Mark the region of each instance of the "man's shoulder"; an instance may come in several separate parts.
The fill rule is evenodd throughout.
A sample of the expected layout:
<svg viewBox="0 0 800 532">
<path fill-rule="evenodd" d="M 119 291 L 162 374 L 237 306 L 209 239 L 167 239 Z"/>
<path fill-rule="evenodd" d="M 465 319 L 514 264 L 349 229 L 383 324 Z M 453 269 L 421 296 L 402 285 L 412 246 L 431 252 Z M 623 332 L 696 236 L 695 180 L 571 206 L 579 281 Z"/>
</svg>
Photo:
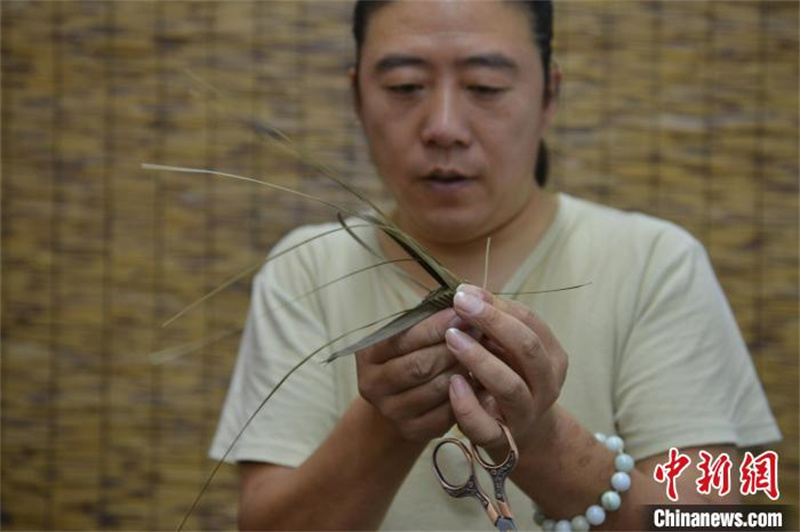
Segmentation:
<svg viewBox="0 0 800 532">
<path fill-rule="evenodd" d="M 690 248 L 701 247 L 697 239 L 681 226 L 673 222 L 642 212 L 624 210 L 564 194 L 562 197 L 569 211 L 569 225 L 572 230 L 586 233 L 592 240 L 622 245 L 664 245 Z"/>
</svg>

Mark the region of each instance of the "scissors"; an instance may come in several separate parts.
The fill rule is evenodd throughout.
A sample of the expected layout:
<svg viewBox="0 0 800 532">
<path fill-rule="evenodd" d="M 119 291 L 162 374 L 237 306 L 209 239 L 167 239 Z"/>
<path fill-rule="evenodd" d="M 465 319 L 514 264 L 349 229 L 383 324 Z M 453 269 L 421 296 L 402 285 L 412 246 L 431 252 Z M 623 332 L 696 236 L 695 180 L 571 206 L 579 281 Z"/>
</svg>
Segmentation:
<svg viewBox="0 0 800 532">
<path fill-rule="evenodd" d="M 509 446 L 508 454 L 502 462 L 498 464 L 491 463 L 483 459 L 477 447 L 470 440 L 468 448 L 461 440 L 454 438 L 447 438 L 438 442 L 434 448 L 432 458 L 435 473 L 444 490 L 454 498 L 474 497 L 481 503 L 491 523 L 501 532 L 517 531 L 505 491 L 505 481 L 516 465 L 518 457 L 518 450 L 508 428 L 498 420 Z M 439 466 L 438 453 L 445 445 L 454 445 L 466 456 L 470 469 L 470 475 L 463 484 L 451 484 L 444 476 Z M 492 477 L 496 507 L 489 498 L 478 482 L 475 470 L 475 461 Z"/>
</svg>

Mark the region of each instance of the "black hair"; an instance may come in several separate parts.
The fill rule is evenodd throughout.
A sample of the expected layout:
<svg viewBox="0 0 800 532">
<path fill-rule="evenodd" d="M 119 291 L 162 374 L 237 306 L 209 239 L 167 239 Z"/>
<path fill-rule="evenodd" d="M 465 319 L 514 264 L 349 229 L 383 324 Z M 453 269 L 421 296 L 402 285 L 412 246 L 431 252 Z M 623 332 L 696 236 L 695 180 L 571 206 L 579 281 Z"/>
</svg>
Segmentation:
<svg viewBox="0 0 800 532">
<path fill-rule="evenodd" d="M 552 0 L 510 0 L 512 5 L 527 8 L 532 36 L 542 61 L 544 75 L 545 93 L 545 103 L 552 96 L 549 92 L 550 69 L 552 50 L 553 28 L 553 7 Z M 356 69 L 357 71 L 362 46 L 365 38 L 368 21 L 371 15 L 379 9 L 395 0 L 357 0 L 354 7 L 352 22 L 352 31 L 356 47 Z M 538 184 L 542 186 L 546 185 L 548 174 L 548 154 L 544 139 L 540 143 L 534 175 Z"/>
</svg>

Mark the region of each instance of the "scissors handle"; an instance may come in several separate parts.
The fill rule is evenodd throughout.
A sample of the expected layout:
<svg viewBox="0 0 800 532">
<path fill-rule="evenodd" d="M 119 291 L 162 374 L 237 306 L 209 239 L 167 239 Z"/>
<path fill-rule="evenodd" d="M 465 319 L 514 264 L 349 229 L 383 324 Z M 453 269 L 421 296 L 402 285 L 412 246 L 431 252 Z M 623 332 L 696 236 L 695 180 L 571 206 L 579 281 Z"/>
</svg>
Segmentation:
<svg viewBox="0 0 800 532">
<path fill-rule="evenodd" d="M 492 523 L 496 523 L 501 517 L 492 504 L 488 496 L 483 490 L 478 482 L 475 474 L 474 461 L 474 456 L 468 447 L 461 441 L 455 438 L 447 438 L 438 442 L 434 448 L 432 459 L 435 473 L 444 490 L 451 496 L 456 498 L 471 497 L 476 499 L 480 502 Z M 448 481 L 442 472 L 439 466 L 438 455 L 439 451 L 446 445 L 455 445 L 464 455 L 470 468 L 470 473 L 466 481 L 460 484 L 453 484 Z"/>
<path fill-rule="evenodd" d="M 514 440 L 509 430 L 505 424 L 498 420 L 498 423 L 503 432 L 509 447 L 508 452 L 503 461 L 497 464 L 484 460 L 479 449 L 474 443 L 470 441 L 471 452 L 475 459 L 489 474 L 493 484 L 494 492 L 494 496 L 498 504 L 500 513 L 505 517 L 512 518 L 513 516 L 510 509 L 505 489 L 505 482 L 510 473 L 516 466 L 518 459 L 518 450 Z"/>
<path fill-rule="evenodd" d="M 435 473 L 443 488 L 450 495 L 457 498 L 468 497 L 476 498 L 482 505 L 490 521 L 496 528 L 502 532 L 517 530 L 513 520 L 513 515 L 509 506 L 505 490 L 505 481 L 516 465 L 518 458 L 518 450 L 508 428 L 498 420 L 500 426 L 507 440 L 509 447 L 508 453 L 501 463 L 496 464 L 483 459 L 478 447 L 471 441 L 469 449 L 461 440 L 453 438 L 447 438 L 438 442 L 434 448 L 432 459 Z M 470 475 L 463 484 L 452 484 L 444 476 L 439 466 L 438 453 L 446 445 L 455 445 L 464 455 L 470 467 Z M 488 472 L 492 480 L 497 509 L 483 490 L 477 480 L 475 473 L 475 460 Z"/>
</svg>

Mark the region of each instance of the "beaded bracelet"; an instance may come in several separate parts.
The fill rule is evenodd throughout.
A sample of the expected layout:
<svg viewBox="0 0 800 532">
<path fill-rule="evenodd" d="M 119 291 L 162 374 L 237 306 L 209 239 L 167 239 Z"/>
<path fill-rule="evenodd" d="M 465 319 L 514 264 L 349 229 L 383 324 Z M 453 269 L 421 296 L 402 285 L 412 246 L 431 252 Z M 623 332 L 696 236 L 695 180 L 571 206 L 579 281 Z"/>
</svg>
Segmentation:
<svg viewBox="0 0 800 532">
<path fill-rule="evenodd" d="M 584 532 L 590 530 L 590 526 L 598 526 L 604 523 L 606 516 L 606 511 L 610 512 L 615 511 L 621 506 L 621 494 L 629 490 L 631 486 L 631 478 L 629 473 L 634 467 L 634 461 L 632 457 L 624 452 L 624 441 L 617 435 L 608 437 L 600 433 L 596 433 L 595 438 L 602 443 L 610 450 L 617 453 L 614 462 L 616 471 L 611 477 L 610 482 L 612 489 L 605 491 L 600 498 L 600 504 L 596 504 L 589 507 L 584 514 L 575 516 L 570 520 L 564 519 L 556 521 L 545 516 L 534 502 L 534 521 L 541 526 L 544 532 Z"/>
</svg>

